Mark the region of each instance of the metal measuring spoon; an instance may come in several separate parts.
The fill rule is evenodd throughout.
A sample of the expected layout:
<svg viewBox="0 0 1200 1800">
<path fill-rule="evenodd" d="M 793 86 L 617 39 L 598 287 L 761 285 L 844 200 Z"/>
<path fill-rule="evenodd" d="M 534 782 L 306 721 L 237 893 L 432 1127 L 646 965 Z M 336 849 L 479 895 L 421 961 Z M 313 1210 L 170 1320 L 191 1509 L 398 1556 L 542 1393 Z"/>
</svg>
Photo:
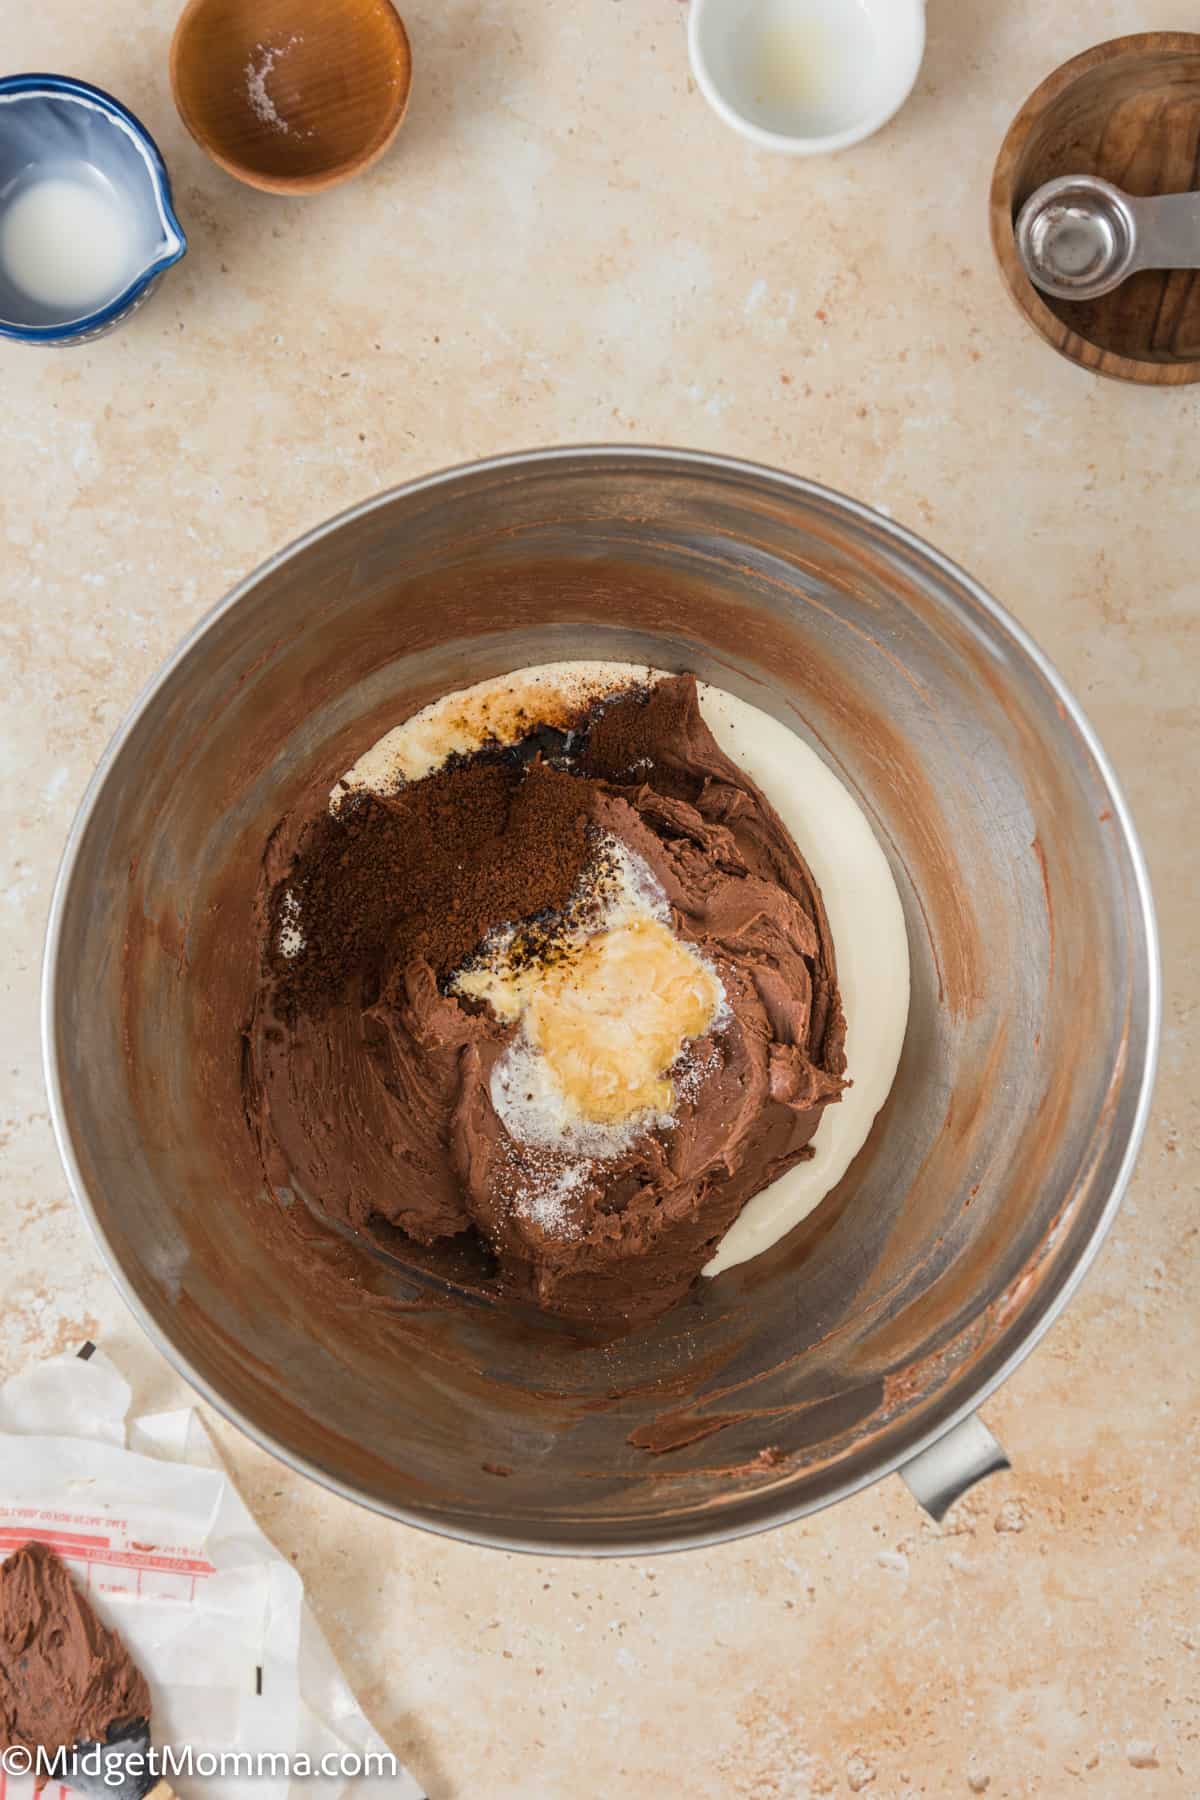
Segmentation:
<svg viewBox="0 0 1200 1800">
<path fill-rule="evenodd" d="M 1046 182 L 1025 202 L 1018 217 L 1015 234 L 1018 253 L 1031 280 L 1041 291 L 1061 299 L 1088 300 L 1107 294 L 1140 269 L 1200 269 L 1200 191 L 1145 198 L 1134 198 L 1098 176 L 1066 176 Z"/>
</svg>

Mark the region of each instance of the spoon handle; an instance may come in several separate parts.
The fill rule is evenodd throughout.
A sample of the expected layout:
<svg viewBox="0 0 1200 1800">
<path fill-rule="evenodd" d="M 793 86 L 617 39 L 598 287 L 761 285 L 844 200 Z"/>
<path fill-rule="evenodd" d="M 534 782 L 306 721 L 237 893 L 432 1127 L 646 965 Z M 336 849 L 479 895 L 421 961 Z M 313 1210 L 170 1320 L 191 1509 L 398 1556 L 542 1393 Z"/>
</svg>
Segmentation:
<svg viewBox="0 0 1200 1800">
<path fill-rule="evenodd" d="M 1145 198 L 1125 197 L 1136 222 L 1136 244 L 1132 266 L 1139 269 L 1200 269 L 1200 191 Z"/>
</svg>

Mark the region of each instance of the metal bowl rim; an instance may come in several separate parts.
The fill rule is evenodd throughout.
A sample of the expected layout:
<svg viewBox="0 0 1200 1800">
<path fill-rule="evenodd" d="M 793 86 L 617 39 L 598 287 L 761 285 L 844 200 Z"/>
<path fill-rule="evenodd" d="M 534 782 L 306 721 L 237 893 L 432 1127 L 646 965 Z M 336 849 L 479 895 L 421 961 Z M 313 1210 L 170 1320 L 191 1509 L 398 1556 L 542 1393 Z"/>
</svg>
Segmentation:
<svg viewBox="0 0 1200 1800">
<path fill-rule="evenodd" d="M 919 536 L 867 505 L 824 485 L 753 461 L 662 446 L 584 445 L 513 452 L 457 464 L 377 493 L 315 526 L 266 559 L 203 615 L 141 689 L 106 748 L 83 794 L 66 841 L 48 912 L 41 992 L 43 1063 L 52 1126 L 69 1184 L 118 1289 L 142 1329 L 166 1360 L 203 1399 L 254 1442 L 298 1473 L 376 1513 L 443 1537 L 500 1550 L 544 1555 L 625 1557 L 708 1548 L 804 1518 L 851 1496 L 897 1470 L 967 1419 L 1018 1368 L 1062 1312 L 1086 1276 L 1117 1214 L 1147 1127 L 1158 1057 L 1162 1004 L 1160 947 L 1148 871 L 1127 803 L 1107 757 L 1089 721 L 1055 667 L 1015 618 L 962 568 Z M 333 532 L 381 508 L 461 479 L 589 461 L 711 473 L 761 483 L 805 499 L 828 503 L 926 560 L 961 587 L 1042 676 L 1095 762 L 1132 868 L 1146 942 L 1147 1046 L 1140 1074 L 1135 1113 L 1115 1179 L 1090 1238 L 1038 1319 L 1023 1326 L 1020 1313 L 1006 1331 L 1016 1340 L 997 1369 L 970 1390 L 928 1430 L 918 1433 L 814 1501 L 779 1505 L 767 1516 L 614 1543 L 606 1539 L 560 1541 L 465 1527 L 413 1508 L 381 1503 L 281 1443 L 250 1420 L 199 1374 L 144 1307 L 98 1220 L 71 1141 L 60 1074 L 56 1010 L 60 940 L 68 894 L 81 844 L 110 772 L 128 738 L 167 681 L 214 624 L 278 567 Z M 903 1418 L 888 1433 L 904 1439 Z"/>
</svg>

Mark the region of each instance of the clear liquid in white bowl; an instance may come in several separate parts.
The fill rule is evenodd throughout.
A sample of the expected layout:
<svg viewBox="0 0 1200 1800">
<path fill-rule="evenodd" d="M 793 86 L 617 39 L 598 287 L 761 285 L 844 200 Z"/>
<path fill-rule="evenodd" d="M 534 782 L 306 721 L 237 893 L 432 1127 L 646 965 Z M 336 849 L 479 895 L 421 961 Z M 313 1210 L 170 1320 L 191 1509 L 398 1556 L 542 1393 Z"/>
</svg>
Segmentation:
<svg viewBox="0 0 1200 1800">
<path fill-rule="evenodd" d="M 764 126 L 790 135 L 819 136 L 838 131 L 859 114 L 873 88 L 878 49 L 873 23 L 862 6 L 842 0 L 763 0 L 747 30 L 745 78 L 752 93 L 755 116 Z"/>
<path fill-rule="evenodd" d="M 922 32 L 919 0 L 694 0 L 702 8 L 695 49 L 719 98 L 753 128 L 788 140 L 818 140 L 841 135 L 886 109 L 890 98 L 901 98 L 917 69 Z"/>
</svg>

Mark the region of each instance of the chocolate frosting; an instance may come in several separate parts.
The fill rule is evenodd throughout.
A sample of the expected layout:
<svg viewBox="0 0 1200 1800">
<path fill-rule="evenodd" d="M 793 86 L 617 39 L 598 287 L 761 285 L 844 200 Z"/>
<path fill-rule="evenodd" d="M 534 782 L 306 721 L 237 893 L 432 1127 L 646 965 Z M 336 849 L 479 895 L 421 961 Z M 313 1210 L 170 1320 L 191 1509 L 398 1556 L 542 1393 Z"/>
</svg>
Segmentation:
<svg viewBox="0 0 1200 1800">
<path fill-rule="evenodd" d="M 387 796 L 348 800 L 335 812 L 281 822 L 265 855 L 260 897 L 264 967 L 242 1061 L 245 1109 L 272 1186 L 297 1190 L 317 1211 L 378 1241 L 413 1265 L 458 1277 L 464 1244 L 483 1246 L 483 1286 L 499 1297 L 520 1297 L 559 1317 L 621 1331 L 678 1301 L 748 1200 L 805 1155 L 823 1110 L 843 1089 L 845 1027 L 828 922 L 812 875 L 765 797 L 719 748 L 699 712 L 694 679 L 682 675 L 610 701 L 551 744 L 542 733 L 515 754 L 487 754 Z M 538 1158 L 510 1138 L 493 1109 L 489 1079 L 515 1030 L 446 991 L 446 977 L 490 927 L 561 904 L 598 833 L 614 835 L 645 860 L 667 896 L 673 928 L 719 971 L 729 1005 L 718 1028 L 699 1043 L 670 1128 L 646 1131 L 614 1159 L 591 1165 L 554 1219 L 513 1201 L 538 1176 Z M 290 961 L 279 954 L 279 927 L 288 894 L 298 903 L 305 945 Z M 550 817 L 566 859 L 512 852 Z M 459 877 L 418 904 L 413 874 L 446 880 L 446 844 L 454 844 Z M 520 912 L 514 912 L 514 868 L 526 871 Z M 490 784 L 486 809 L 477 805 L 483 769 Z M 583 831 L 564 824 L 564 795 Z"/>
<path fill-rule="evenodd" d="M 66 1566 L 48 1546 L 33 1540 L 8 1557 L 0 1567 L 0 1748 L 45 1749 L 49 1754 L 84 1743 L 107 1741 L 113 1728 L 150 1717 L 150 1691 L 116 1632 L 104 1626 L 70 1579 Z"/>
</svg>

